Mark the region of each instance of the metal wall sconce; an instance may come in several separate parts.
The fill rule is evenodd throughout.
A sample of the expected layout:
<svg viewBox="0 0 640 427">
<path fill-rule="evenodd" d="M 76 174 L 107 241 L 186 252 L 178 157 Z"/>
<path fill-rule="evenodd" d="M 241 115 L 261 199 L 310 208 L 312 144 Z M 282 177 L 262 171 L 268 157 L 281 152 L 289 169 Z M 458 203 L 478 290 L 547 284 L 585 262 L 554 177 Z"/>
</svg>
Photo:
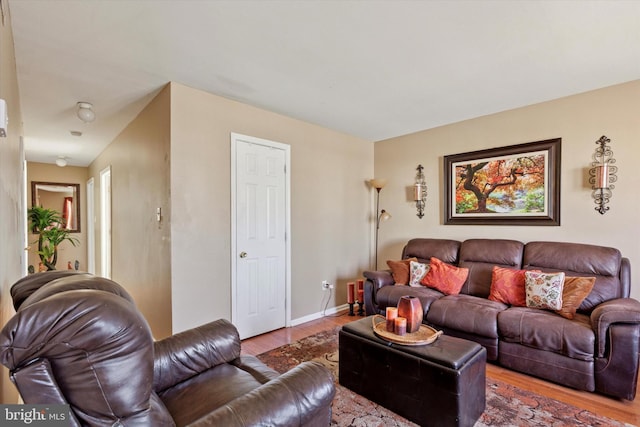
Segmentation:
<svg viewBox="0 0 640 427">
<path fill-rule="evenodd" d="M 419 164 L 416 170 L 417 170 L 414 187 L 414 200 L 416 203 L 417 215 L 421 219 L 424 215 L 424 209 L 426 202 L 427 192 L 427 188 L 425 178 L 423 172 L 423 166 Z"/>
<path fill-rule="evenodd" d="M 386 221 L 392 217 L 387 211 L 383 210 L 379 211 L 379 195 L 381 190 L 386 184 L 386 180 L 382 179 L 370 179 L 369 184 L 377 190 L 376 199 L 376 220 L 375 243 L 375 263 L 374 270 L 377 270 L 378 266 L 378 238 L 380 223 Z"/>
<path fill-rule="evenodd" d="M 616 187 L 612 184 L 617 181 L 617 167 L 613 165 L 616 161 L 613 157 L 613 152 L 607 144 L 610 143 L 610 139 L 605 136 L 603 136 L 595 143 L 599 145 L 593 155 L 592 167 L 589 171 L 589 182 L 592 187 L 592 195 L 596 205 L 595 210 L 602 214 L 609 210 L 608 204 L 612 195 L 612 190 Z"/>
</svg>

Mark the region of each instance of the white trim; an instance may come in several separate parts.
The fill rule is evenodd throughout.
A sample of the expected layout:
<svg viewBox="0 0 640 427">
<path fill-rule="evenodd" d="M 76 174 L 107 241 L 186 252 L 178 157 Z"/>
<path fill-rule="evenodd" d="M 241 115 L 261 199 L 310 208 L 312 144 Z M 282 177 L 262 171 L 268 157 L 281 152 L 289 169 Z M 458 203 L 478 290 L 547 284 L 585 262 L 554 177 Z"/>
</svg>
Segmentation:
<svg viewBox="0 0 640 427">
<path fill-rule="evenodd" d="M 111 167 L 108 166 L 100 172 L 100 198 L 101 202 L 100 209 L 100 215 L 101 227 L 100 231 L 101 237 L 100 241 L 101 247 L 101 276 L 110 279 L 112 274 L 111 255 Z M 105 184 L 108 184 L 109 190 L 107 193 L 105 190 Z"/>
<path fill-rule="evenodd" d="M 28 185 L 27 178 L 27 162 L 24 158 L 22 137 L 20 137 L 20 148 L 23 161 L 22 162 L 22 168 L 21 172 L 22 176 L 22 207 L 24 214 L 24 232 L 22 237 L 23 239 L 22 245 L 25 249 L 22 254 L 21 261 L 22 265 L 21 268 L 23 276 L 28 275 L 29 255 L 29 222 L 27 218 L 28 207 L 27 192 Z"/>
<path fill-rule="evenodd" d="M 348 304 L 344 304 L 340 306 L 328 308 L 327 310 L 315 313 L 292 320 L 290 326 L 297 326 L 304 323 L 315 320 L 332 315 L 338 314 L 344 312 L 348 310 Z"/>
<path fill-rule="evenodd" d="M 86 270 L 88 273 L 95 274 L 95 187 L 94 178 L 92 177 L 86 182 L 86 220 L 87 242 L 87 263 Z"/>
<path fill-rule="evenodd" d="M 237 244 L 235 236 L 236 224 L 236 146 L 239 140 L 283 150 L 285 154 L 285 166 L 286 170 L 285 179 L 285 232 L 286 236 L 285 245 L 285 258 L 286 268 L 285 275 L 286 285 L 285 318 L 285 327 L 291 326 L 291 211 L 291 184 L 290 180 L 291 172 L 291 149 L 290 145 L 268 140 L 240 134 L 232 132 L 230 136 L 231 144 L 231 225 L 230 229 L 231 239 L 231 320 L 232 324 L 237 317 L 237 311 L 234 298 L 237 284 L 236 282 Z"/>
</svg>

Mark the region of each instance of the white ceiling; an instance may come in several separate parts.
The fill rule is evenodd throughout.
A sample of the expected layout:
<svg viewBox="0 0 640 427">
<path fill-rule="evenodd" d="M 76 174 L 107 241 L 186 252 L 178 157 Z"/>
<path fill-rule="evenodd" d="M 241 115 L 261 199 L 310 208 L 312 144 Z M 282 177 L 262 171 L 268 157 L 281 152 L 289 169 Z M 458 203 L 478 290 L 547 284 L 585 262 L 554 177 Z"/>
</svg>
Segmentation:
<svg viewBox="0 0 640 427">
<path fill-rule="evenodd" d="M 70 165 L 87 166 L 118 134 L 168 81 L 173 81 L 374 141 L 624 82 L 640 79 L 640 1 L 485 1 L 253 1 L 171 0 L 159 1 L 9 0 L 15 47 L 27 160 L 51 163 L 60 155 L 68 156 Z M 75 115 L 77 101 L 93 102 L 97 118 L 93 123 L 83 124 Z M 71 129 L 84 132 L 82 137 L 70 136 Z"/>
</svg>

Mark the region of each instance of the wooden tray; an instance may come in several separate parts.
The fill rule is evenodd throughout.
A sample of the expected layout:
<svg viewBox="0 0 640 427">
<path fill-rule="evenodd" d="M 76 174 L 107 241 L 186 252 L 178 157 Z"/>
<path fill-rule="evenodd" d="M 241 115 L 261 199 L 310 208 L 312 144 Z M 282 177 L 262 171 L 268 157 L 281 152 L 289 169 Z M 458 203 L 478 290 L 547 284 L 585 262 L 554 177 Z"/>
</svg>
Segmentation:
<svg viewBox="0 0 640 427">
<path fill-rule="evenodd" d="M 412 346 L 416 346 L 429 344 L 435 341 L 443 332 L 435 329 L 426 325 L 421 325 L 418 331 L 401 336 L 386 330 L 386 318 L 381 315 L 374 315 L 372 319 L 374 334 L 383 339 L 398 344 Z"/>
</svg>

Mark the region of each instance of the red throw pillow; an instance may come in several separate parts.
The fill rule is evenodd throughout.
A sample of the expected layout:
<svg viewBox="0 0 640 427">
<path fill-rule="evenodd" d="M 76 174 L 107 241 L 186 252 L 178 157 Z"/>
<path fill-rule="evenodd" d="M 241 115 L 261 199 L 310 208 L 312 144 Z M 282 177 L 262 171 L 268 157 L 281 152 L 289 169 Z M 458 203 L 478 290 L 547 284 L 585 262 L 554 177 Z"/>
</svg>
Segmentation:
<svg viewBox="0 0 640 427">
<path fill-rule="evenodd" d="M 525 274 L 526 270 L 520 270 L 493 266 L 492 277 L 489 299 L 495 301 L 515 306 L 526 307 Z"/>
<path fill-rule="evenodd" d="M 391 260 L 387 260 L 387 264 L 391 270 L 394 281 L 396 285 L 408 285 L 410 276 L 409 269 L 409 265 L 411 261 L 417 261 L 417 258 L 411 258 L 397 261 Z"/>
<path fill-rule="evenodd" d="M 452 295 L 459 294 L 462 287 L 468 277 L 469 269 L 454 266 L 446 263 L 436 258 L 432 257 L 430 260 L 430 269 L 420 282 L 424 285 L 433 288 L 447 295 Z"/>
</svg>

